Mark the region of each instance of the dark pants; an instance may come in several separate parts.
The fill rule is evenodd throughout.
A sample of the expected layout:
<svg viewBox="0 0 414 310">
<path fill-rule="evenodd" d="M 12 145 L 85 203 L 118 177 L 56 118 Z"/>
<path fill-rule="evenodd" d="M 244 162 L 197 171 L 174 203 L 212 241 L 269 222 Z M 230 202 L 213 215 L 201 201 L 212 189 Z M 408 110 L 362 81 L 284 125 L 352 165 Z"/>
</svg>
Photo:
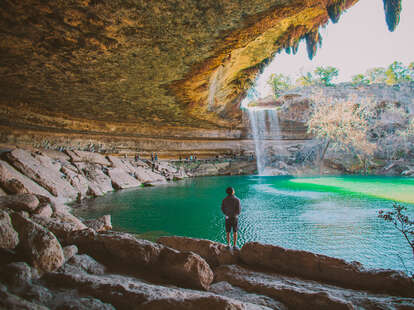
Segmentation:
<svg viewBox="0 0 414 310">
<path fill-rule="evenodd" d="M 225 220 L 225 224 L 226 232 L 229 233 L 233 230 L 233 232 L 237 232 L 238 228 L 238 218 L 236 217 L 229 217 L 229 218 Z"/>
</svg>

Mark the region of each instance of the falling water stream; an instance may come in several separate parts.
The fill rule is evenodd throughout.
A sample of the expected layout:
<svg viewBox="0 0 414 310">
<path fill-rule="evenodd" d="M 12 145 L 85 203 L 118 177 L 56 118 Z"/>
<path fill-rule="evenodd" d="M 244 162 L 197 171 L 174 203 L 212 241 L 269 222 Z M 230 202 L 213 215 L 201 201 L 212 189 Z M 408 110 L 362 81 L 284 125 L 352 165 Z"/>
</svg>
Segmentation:
<svg viewBox="0 0 414 310">
<path fill-rule="evenodd" d="M 247 108 L 253 139 L 254 139 L 258 173 L 261 176 L 267 175 L 271 174 L 271 164 L 273 152 L 272 145 L 280 140 L 280 129 L 277 109 Z"/>
</svg>

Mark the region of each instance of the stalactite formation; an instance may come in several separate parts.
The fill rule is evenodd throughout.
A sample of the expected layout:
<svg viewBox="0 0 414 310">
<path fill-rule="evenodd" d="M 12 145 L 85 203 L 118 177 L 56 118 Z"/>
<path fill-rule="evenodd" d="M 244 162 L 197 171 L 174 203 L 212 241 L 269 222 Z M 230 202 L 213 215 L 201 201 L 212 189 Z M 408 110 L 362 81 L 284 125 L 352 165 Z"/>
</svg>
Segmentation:
<svg viewBox="0 0 414 310">
<path fill-rule="evenodd" d="M 339 0 L 339 1 L 327 7 L 328 14 L 330 18 L 333 23 L 337 23 L 339 20 L 342 13 L 345 9 L 346 0 Z"/>
<path fill-rule="evenodd" d="M 305 35 L 306 42 L 308 55 L 308 56 L 311 61 L 316 54 L 316 53 L 318 46 L 320 47 L 322 43 L 322 38 L 320 34 L 318 29 L 317 29 L 310 32 Z"/>
<path fill-rule="evenodd" d="M 383 0 L 385 13 L 386 21 L 388 28 L 390 31 L 394 31 L 400 20 L 400 16 L 402 8 L 402 0 Z"/>
</svg>

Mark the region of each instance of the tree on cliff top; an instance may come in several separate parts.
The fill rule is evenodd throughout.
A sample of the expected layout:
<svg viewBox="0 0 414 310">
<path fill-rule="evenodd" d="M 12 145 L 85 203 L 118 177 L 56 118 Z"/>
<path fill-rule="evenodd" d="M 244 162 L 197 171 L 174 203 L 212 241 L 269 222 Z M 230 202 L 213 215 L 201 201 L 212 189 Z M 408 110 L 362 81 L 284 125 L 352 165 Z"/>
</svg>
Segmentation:
<svg viewBox="0 0 414 310">
<path fill-rule="evenodd" d="M 316 68 L 314 72 L 320 83 L 321 83 L 326 86 L 331 86 L 333 85 L 332 80 L 339 75 L 339 71 L 337 68 L 330 66 L 325 67 L 321 66 Z"/>
<path fill-rule="evenodd" d="M 322 96 L 318 96 L 314 101 L 313 110 L 308 121 L 308 132 L 312 134 L 322 142 L 323 146 L 319 158 L 320 164 L 322 165 L 326 152 L 331 147 L 349 153 L 354 154 L 359 160 L 363 166 L 365 174 L 368 161 L 373 155 L 376 147 L 375 143 L 369 142 L 369 134 L 370 104 L 366 104 L 356 103 L 355 100 L 338 100 Z"/>
<path fill-rule="evenodd" d="M 276 98 L 279 96 L 282 91 L 286 91 L 292 87 L 292 83 L 290 77 L 283 74 L 272 74 L 268 80 L 268 84 L 272 87 L 274 94 Z"/>
</svg>

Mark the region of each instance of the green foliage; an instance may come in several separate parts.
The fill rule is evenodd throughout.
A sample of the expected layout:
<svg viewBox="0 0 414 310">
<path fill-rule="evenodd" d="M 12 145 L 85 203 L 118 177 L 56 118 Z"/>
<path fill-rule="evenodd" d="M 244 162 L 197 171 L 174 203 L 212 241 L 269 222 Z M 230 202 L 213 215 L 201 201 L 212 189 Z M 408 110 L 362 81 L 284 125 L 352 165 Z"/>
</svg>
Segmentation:
<svg viewBox="0 0 414 310">
<path fill-rule="evenodd" d="M 400 20 L 400 16 L 402 8 L 402 0 L 383 0 L 385 13 L 386 21 L 388 28 L 390 31 L 394 31 Z"/>
<path fill-rule="evenodd" d="M 338 0 L 338 1 L 327 7 L 328 14 L 330 18 L 333 23 L 337 23 L 339 20 L 341 15 L 345 8 L 346 0 Z"/>
<path fill-rule="evenodd" d="M 352 77 L 352 84 L 357 86 L 360 85 L 368 85 L 370 82 L 369 78 L 366 76 L 362 74 L 357 74 Z"/>
<path fill-rule="evenodd" d="M 316 80 L 315 79 L 311 72 L 306 72 L 308 73 L 303 74 L 296 80 L 296 84 L 297 84 L 300 86 L 310 86 L 314 84 Z"/>
<path fill-rule="evenodd" d="M 368 77 L 370 84 L 375 83 L 385 83 L 387 78 L 386 73 L 386 69 L 381 67 L 375 67 L 377 68 L 372 68 L 367 70 L 366 72 L 366 76 Z"/>
<path fill-rule="evenodd" d="M 386 83 L 390 85 L 393 85 L 405 82 L 409 82 L 414 80 L 414 74 L 413 70 L 409 69 L 409 67 L 405 67 L 401 62 L 394 61 L 387 69 L 385 73 L 386 73 L 387 78 Z"/>
<path fill-rule="evenodd" d="M 272 87 L 274 94 L 276 98 L 279 96 L 282 91 L 286 91 L 292 87 L 292 85 L 290 77 L 282 74 L 272 74 L 269 79 L 268 82 L 271 87 Z"/>
<path fill-rule="evenodd" d="M 333 84 L 331 83 L 333 78 L 337 77 L 339 73 L 338 69 L 334 67 L 328 66 L 326 67 L 317 67 L 314 72 L 318 79 L 320 83 L 321 83 L 326 86 L 332 86 Z"/>
</svg>

